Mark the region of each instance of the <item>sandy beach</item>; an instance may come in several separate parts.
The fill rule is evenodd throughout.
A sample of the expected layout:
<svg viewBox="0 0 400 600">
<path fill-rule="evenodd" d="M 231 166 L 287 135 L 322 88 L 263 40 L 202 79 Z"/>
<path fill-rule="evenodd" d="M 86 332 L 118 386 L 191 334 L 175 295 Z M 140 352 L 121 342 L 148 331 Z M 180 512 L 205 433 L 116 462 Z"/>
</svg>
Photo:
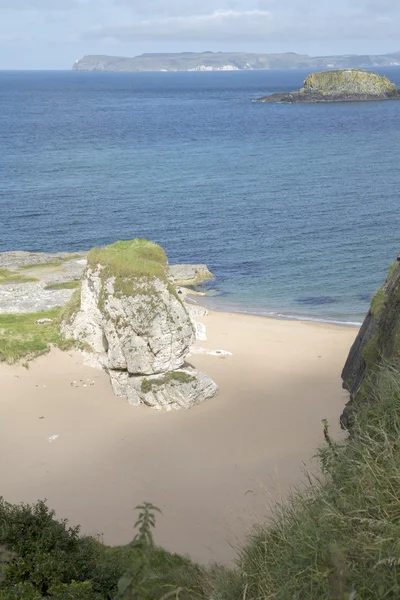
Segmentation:
<svg viewBox="0 0 400 600">
<path fill-rule="evenodd" d="M 303 462 L 308 464 L 323 437 L 321 419 L 329 419 L 332 435 L 341 435 L 338 420 L 348 396 L 341 388 L 340 373 L 357 330 L 353 328 L 314 323 L 291 322 L 246 315 L 210 311 L 208 316 L 199 318 L 207 327 L 208 340 L 196 344 L 200 349 L 229 351 L 233 355 L 224 357 L 192 354 L 188 361 L 214 379 L 220 386 L 219 396 L 188 411 L 158 412 L 144 406 L 136 408 L 112 394 L 108 374 L 85 366 L 79 353 L 54 350 L 31 363 L 30 368 L 0 365 L 0 461 L 1 495 L 9 502 L 47 500 L 59 517 L 66 517 L 74 524 L 81 524 L 83 533 L 102 534 L 105 542 L 111 544 L 127 543 L 133 538 L 134 506 L 144 501 L 150 501 L 162 509 L 155 534 L 156 542 L 173 551 L 190 554 L 195 560 L 229 562 L 251 526 L 268 516 L 270 503 L 283 497 L 288 488 L 301 480 Z"/>
</svg>

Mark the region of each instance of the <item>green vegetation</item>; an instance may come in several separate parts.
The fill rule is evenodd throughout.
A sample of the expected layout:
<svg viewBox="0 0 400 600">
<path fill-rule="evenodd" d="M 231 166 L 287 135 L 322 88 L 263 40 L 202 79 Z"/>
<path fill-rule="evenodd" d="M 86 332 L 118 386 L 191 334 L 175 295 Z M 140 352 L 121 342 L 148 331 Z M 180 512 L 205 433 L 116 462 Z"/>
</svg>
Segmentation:
<svg viewBox="0 0 400 600">
<path fill-rule="evenodd" d="M 76 289 L 80 287 L 80 281 L 77 280 L 56 284 L 47 285 L 45 288 L 47 290 L 51 290 L 72 289 Z"/>
<path fill-rule="evenodd" d="M 144 379 L 141 384 L 141 390 L 144 394 L 152 391 L 154 387 L 164 386 L 168 384 L 172 385 L 181 383 L 182 384 L 189 383 L 197 379 L 195 377 L 187 373 L 180 371 L 172 371 L 165 374 L 161 377 L 152 379 Z"/>
<path fill-rule="evenodd" d="M 139 294 L 146 296 L 151 309 L 155 311 L 158 306 L 158 293 L 155 287 L 155 278 L 165 282 L 170 293 L 180 301 L 179 297 L 174 287 L 168 280 L 168 262 L 164 250 L 156 244 L 146 240 L 137 238 L 129 241 L 119 241 L 109 246 L 102 248 L 95 248 L 88 253 L 88 266 L 95 270 L 99 264 L 103 267 L 100 274 L 103 280 L 114 276 L 114 289 L 117 295 L 131 296 Z M 103 286 L 100 296 L 99 306 L 101 310 L 104 306 L 106 292 Z"/>
<path fill-rule="evenodd" d="M 62 307 L 58 316 L 58 323 L 59 325 L 62 321 L 68 324 L 72 322 L 75 316 L 79 312 L 81 305 L 81 287 L 79 283 L 79 287 L 74 291 L 69 300 L 66 304 Z"/>
<path fill-rule="evenodd" d="M 380 95 L 396 93 L 397 89 L 395 84 L 390 81 L 387 77 L 383 77 L 373 72 L 360 69 L 343 69 L 345 70 L 324 71 L 308 75 L 304 83 L 303 92 L 322 92 L 328 94 Z"/>
<path fill-rule="evenodd" d="M 143 239 L 135 239 L 131 241 L 119 241 L 109 246 L 101 248 L 95 248 L 88 253 L 88 265 L 94 268 L 99 264 L 105 268 L 109 275 L 117 276 L 117 278 L 148 277 L 157 277 L 164 280 L 166 279 L 166 268 L 168 263 L 164 250 L 158 245 Z"/>
<path fill-rule="evenodd" d="M 63 262 L 60 260 L 56 261 L 48 262 L 29 264 L 18 267 L 19 270 L 23 270 L 40 269 L 56 268 L 62 266 Z"/>
<path fill-rule="evenodd" d="M 386 303 L 387 298 L 386 293 L 383 289 L 380 289 L 375 295 L 372 299 L 371 303 L 370 308 L 371 313 L 374 318 L 377 318 L 383 309 Z"/>
<path fill-rule="evenodd" d="M 35 278 L 26 277 L 16 272 L 1 268 L 0 271 L 0 284 L 7 283 L 21 283 L 36 282 L 39 281 Z"/>
<path fill-rule="evenodd" d="M 391 264 L 389 268 L 388 275 L 388 277 L 391 277 L 396 269 L 397 268 L 400 266 L 399 260 L 398 262 L 397 260 Z"/>
<path fill-rule="evenodd" d="M 47 262 L 41 262 L 33 263 L 25 265 L 18 267 L 18 270 L 43 269 L 47 269 L 56 268 L 63 266 L 63 264 L 72 260 L 77 260 L 85 257 L 81 254 L 74 254 L 62 259 L 61 257 L 56 260 Z"/>
<path fill-rule="evenodd" d="M 345 412 L 345 418 L 349 426 L 351 422 L 351 414 L 359 404 L 369 399 L 374 388 L 374 382 L 380 367 L 384 364 L 395 365 L 400 362 L 400 271 L 398 267 L 399 263 L 397 261 L 390 266 L 385 283 L 372 299 L 370 308 L 369 321 L 361 339 L 357 341 L 358 346 L 355 351 L 351 353 L 352 359 L 347 361 L 343 371 L 343 384 L 351 393 L 351 400 Z"/>
<path fill-rule="evenodd" d="M 327 445 L 318 452 L 324 477 L 312 479 L 308 489 L 294 491 L 284 504 L 276 508 L 273 518 L 253 534 L 247 546 L 241 550 L 236 573 L 237 592 L 232 592 L 232 579 L 226 592 L 222 586 L 217 592 L 219 600 L 302 599 L 326 600 L 330 598 L 339 600 L 387 598 L 394 599 L 400 597 L 400 513 L 400 373 L 395 369 L 382 370 L 376 385 L 373 402 L 358 411 L 351 439 L 340 445 L 332 441 L 325 429 Z"/>
<path fill-rule="evenodd" d="M 25 357 L 29 359 L 40 355 L 46 353 L 49 349 L 50 344 L 54 344 L 63 349 L 70 347 L 71 342 L 62 339 L 58 327 L 58 319 L 61 312 L 61 308 L 55 308 L 50 310 L 34 313 L 4 314 L 0 314 L 0 361 L 4 361 L 10 364 L 14 363 Z M 39 319 L 51 319 L 52 322 L 39 325 L 35 322 Z"/>
<path fill-rule="evenodd" d="M 148 503 L 137 507 L 141 512 L 137 523 L 139 530 L 132 543 L 124 547 L 108 547 L 92 537 L 80 536 L 79 527 L 70 527 L 66 520 L 57 520 L 53 511 L 49 510 L 45 503 L 40 501 L 34 505 L 10 505 L 0 498 L 0 541 L 2 564 L 2 576 L 0 580 L 0 600 L 40 600 L 44 598 L 55 600 L 158 600 L 175 597 L 185 600 L 190 596 L 179 592 L 177 582 L 188 578 L 195 579 L 201 571 L 189 559 L 172 554 L 154 546 L 151 531 L 155 524 L 155 512 L 159 509 Z"/>
</svg>

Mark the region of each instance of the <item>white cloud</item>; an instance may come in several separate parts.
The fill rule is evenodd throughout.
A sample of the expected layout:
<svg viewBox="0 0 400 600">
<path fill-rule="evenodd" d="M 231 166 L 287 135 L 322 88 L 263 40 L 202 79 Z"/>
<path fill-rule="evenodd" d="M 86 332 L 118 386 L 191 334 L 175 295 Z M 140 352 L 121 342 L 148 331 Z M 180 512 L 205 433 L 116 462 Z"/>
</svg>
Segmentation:
<svg viewBox="0 0 400 600">
<path fill-rule="evenodd" d="M 130 39 L 199 40 L 214 39 L 229 40 L 253 38 L 265 35 L 265 28 L 271 26 L 272 15 L 269 11 L 261 10 L 217 10 L 209 14 L 201 14 L 141 20 L 135 20 L 127 23 L 102 26 L 93 29 L 87 33 L 88 37 L 106 37 L 120 39 Z"/>
<path fill-rule="evenodd" d="M 15 64 L 27 64 L 38 50 L 51 43 L 51 55 L 42 49 L 43 64 L 57 65 L 57 56 L 62 58 L 62 65 L 68 67 L 69 61 L 84 54 L 99 53 L 116 53 L 128 56 L 144 52 L 220 50 L 224 49 L 275 52 L 294 51 L 321 54 L 356 52 L 385 52 L 399 50 L 398 33 L 400 26 L 400 0 L 291 0 L 0 0 L 0 37 L 3 61 L 0 65 Z M 26 43 L 16 44 L 11 52 L 14 40 L 26 40 Z"/>
<path fill-rule="evenodd" d="M 271 9 L 219 9 L 214 12 L 174 16 L 158 16 L 150 18 L 137 17 L 127 21 L 96 25 L 85 33 L 88 38 L 109 38 L 123 41 L 132 40 L 175 40 L 184 41 L 188 40 L 243 41 L 285 41 L 292 42 L 312 40 L 369 39 L 378 39 L 397 38 L 400 19 L 398 10 L 396 18 L 388 19 L 386 10 L 390 0 L 386 2 L 385 11 L 380 11 L 378 4 L 374 13 L 367 10 L 367 2 L 363 7 L 358 0 L 334 8 L 328 12 L 314 1 L 310 0 L 305 4 L 299 3 L 290 11 L 290 2 L 286 1 L 286 6 L 269 4 Z"/>
</svg>

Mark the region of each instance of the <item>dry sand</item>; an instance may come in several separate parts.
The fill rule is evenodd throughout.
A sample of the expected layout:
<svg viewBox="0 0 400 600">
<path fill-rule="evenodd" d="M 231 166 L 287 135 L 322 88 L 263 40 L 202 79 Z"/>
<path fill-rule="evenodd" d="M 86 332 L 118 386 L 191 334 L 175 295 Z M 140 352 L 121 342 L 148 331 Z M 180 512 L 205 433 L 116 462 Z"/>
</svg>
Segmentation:
<svg viewBox="0 0 400 600">
<path fill-rule="evenodd" d="M 302 477 L 302 462 L 308 462 L 323 439 L 321 419 L 328 418 L 334 434 L 339 434 L 338 419 L 348 395 L 341 388 L 340 372 L 356 333 L 356 329 L 319 324 L 282 321 L 246 315 L 210 312 L 202 321 L 207 325 L 208 341 L 196 344 L 207 349 L 224 349 L 234 354 L 225 358 L 193 354 L 188 361 L 211 376 L 220 386 L 219 396 L 186 412 L 158 412 L 146 407 L 136 408 L 113 396 L 107 374 L 82 365 L 81 356 L 75 352 L 63 353 L 56 350 L 32 363 L 29 369 L 0 365 L 0 493 L 10 502 L 31 502 L 46 498 L 59 517 L 68 517 L 73 525 L 80 523 L 85 533 L 104 533 L 104 541 L 111 544 L 128 543 L 133 536 L 134 506 L 147 499 L 163 509 L 155 533 L 156 542 L 171 550 L 189 554 L 196 560 L 229 562 L 235 555 L 234 547 L 243 541 L 249 528 L 269 515 L 269 502 L 278 499 Z"/>
</svg>

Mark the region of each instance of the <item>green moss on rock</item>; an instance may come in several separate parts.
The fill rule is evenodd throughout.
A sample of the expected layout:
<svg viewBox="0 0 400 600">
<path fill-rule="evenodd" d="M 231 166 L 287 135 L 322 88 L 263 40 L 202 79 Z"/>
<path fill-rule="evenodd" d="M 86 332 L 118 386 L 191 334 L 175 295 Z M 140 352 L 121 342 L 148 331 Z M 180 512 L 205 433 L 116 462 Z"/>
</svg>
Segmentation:
<svg viewBox="0 0 400 600">
<path fill-rule="evenodd" d="M 119 241 L 111 245 L 101 248 L 95 248 L 90 251 L 88 255 L 88 265 L 95 269 L 99 263 L 112 275 L 120 278 L 147 277 L 156 277 L 166 280 L 166 270 L 168 263 L 164 250 L 158 245 L 149 241 L 138 238 L 130 241 Z"/>
<path fill-rule="evenodd" d="M 59 323 L 63 322 L 67 324 L 71 323 L 76 315 L 79 311 L 81 306 L 81 287 L 79 286 L 73 293 L 70 299 L 67 303 L 61 310 L 58 321 Z"/>
<path fill-rule="evenodd" d="M 304 87 L 298 91 L 277 93 L 259 99 L 260 102 L 335 102 L 358 101 L 370 101 L 396 99 L 400 99 L 400 93 L 395 84 L 385 77 L 368 70 L 347 68 L 338 70 L 318 72 L 308 75 L 304 82 Z"/>
<path fill-rule="evenodd" d="M 147 240 L 138 238 L 133 240 L 119 241 L 111 245 L 101 248 L 95 248 L 88 253 L 88 267 L 94 270 L 101 266 L 101 277 L 103 281 L 114 277 L 114 292 L 117 297 L 141 295 L 146 297 L 153 310 L 157 310 L 159 292 L 156 288 L 155 281 L 157 279 L 165 283 L 170 294 L 180 301 L 176 290 L 169 280 L 168 267 L 168 261 L 164 251 L 160 246 Z M 103 310 L 107 294 L 103 284 L 98 307 Z"/>
<path fill-rule="evenodd" d="M 31 277 L 26 277 L 18 273 L 5 268 L 0 268 L 0 284 L 16 283 L 14 284 L 22 283 L 37 282 L 38 279 Z"/>
<path fill-rule="evenodd" d="M 170 385 L 190 383 L 196 380 L 196 378 L 189 374 L 182 371 L 173 371 L 167 373 L 161 377 L 156 378 L 152 379 L 143 379 L 141 386 L 141 391 L 144 393 L 149 393 L 155 388 L 163 386 L 170 384 Z"/>
<path fill-rule="evenodd" d="M 383 309 L 386 303 L 387 298 L 385 290 L 381 289 L 376 293 L 371 302 L 370 310 L 373 317 L 377 318 Z"/>
<path fill-rule="evenodd" d="M 350 94 L 359 95 L 375 95 L 379 96 L 386 95 L 395 94 L 397 91 L 396 85 L 389 80 L 388 78 L 366 70 L 358 69 L 343 69 L 341 70 L 327 71 L 310 74 L 304 81 L 304 92 L 317 92 L 334 95 Z"/>
</svg>

